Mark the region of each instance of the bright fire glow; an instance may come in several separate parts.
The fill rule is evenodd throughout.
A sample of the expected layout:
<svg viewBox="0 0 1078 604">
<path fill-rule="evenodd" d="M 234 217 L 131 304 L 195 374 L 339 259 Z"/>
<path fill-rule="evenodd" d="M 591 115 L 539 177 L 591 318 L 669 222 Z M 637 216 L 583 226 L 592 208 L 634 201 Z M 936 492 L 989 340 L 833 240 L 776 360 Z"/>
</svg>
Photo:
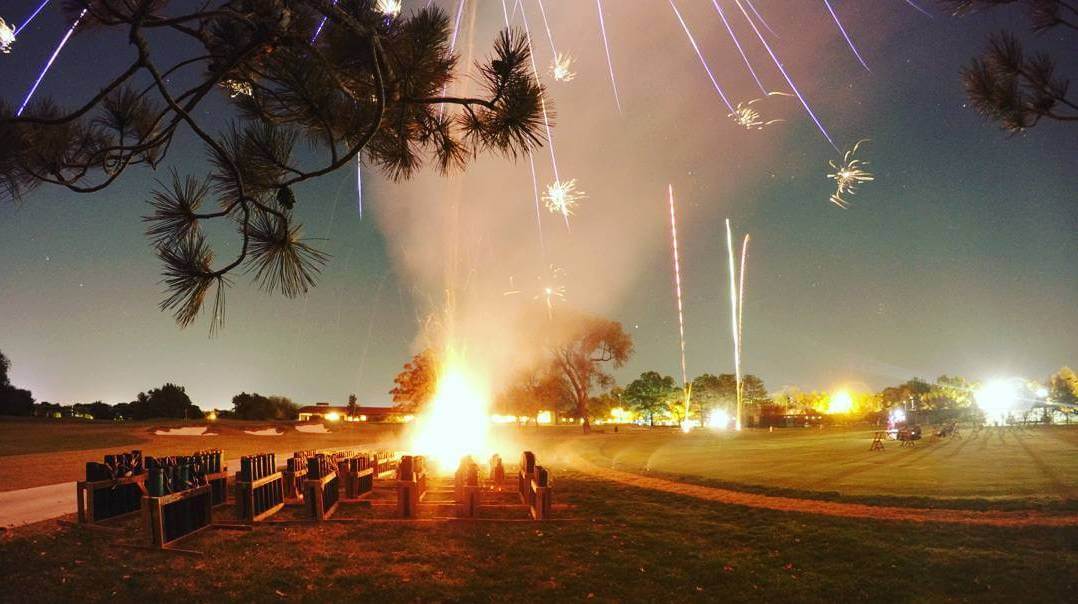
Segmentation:
<svg viewBox="0 0 1078 604">
<path fill-rule="evenodd" d="M 340 414 L 336 412 L 330 412 L 325 414 L 324 418 L 328 421 L 333 422 L 339 421 L 341 418 Z"/>
<path fill-rule="evenodd" d="M 853 408 L 853 401 L 851 395 L 846 390 L 840 390 L 832 395 L 829 401 L 828 408 L 828 414 L 847 414 L 851 412 Z"/>
<path fill-rule="evenodd" d="M 1004 423 L 1009 415 L 1016 407 L 1018 396 L 1016 385 L 1013 381 L 1000 379 L 989 382 L 976 391 L 975 396 L 977 404 L 986 415 L 989 422 Z"/>
<path fill-rule="evenodd" d="M 728 428 L 730 423 L 730 416 L 728 412 L 722 409 L 713 409 L 709 416 L 707 424 L 709 428 L 726 430 Z"/>
<path fill-rule="evenodd" d="M 443 473 L 449 473 L 455 470 L 461 458 L 470 454 L 479 459 L 484 459 L 490 455 L 489 435 L 491 420 L 489 412 L 490 400 L 488 385 L 468 367 L 460 353 L 450 350 L 439 374 L 439 381 L 435 394 L 423 414 L 416 417 L 410 449 L 413 453 L 424 455 L 437 466 L 437 470 Z"/>
<path fill-rule="evenodd" d="M 402 0 L 379 0 L 377 4 L 377 10 L 387 16 L 396 16 L 402 11 Z"/>
</svg>

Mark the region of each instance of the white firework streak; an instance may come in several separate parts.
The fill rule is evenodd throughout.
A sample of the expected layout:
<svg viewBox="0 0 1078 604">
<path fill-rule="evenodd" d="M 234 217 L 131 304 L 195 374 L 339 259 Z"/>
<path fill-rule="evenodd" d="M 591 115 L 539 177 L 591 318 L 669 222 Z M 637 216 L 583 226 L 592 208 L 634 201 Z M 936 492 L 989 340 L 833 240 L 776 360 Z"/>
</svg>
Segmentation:
<svg viewBox="0 0 1078 604">
<path fill-rule="evenodd" d="M 874 181 L 876 177 L 866 169 L 869 163 L 856 157 L 860 147 L 863 143 L 869 142 L 869 139 L 862 139 L 846 152 L 840 162 L 830 161 L 829 164 L 834 171 L 826 176 L 836 182 L 836 191 L 831 195 L 829 200 L 840 208 L 847 209 L 850 204 L 849 197 L 856 195 L 861 184 Z"/>
<path fill-rule="evenodd" d="M 605 22 L 601 0 L 596 0 L 598 10 L 600 29 L 604 46 L 611 83 L 615 100 L 619 113 L 621 113 L 622 109 L 620 98 L 617 85 Z"/>
<path fill-rule="evenodd" d="M 734 110 L 727 115 L 734 120 L 738 125 L 750 130 L 761 130 L 767 126 L 786 121 L 782 119 L 764 120 L 759 111 L 752 107 L 752 105 L 773 96 L 783 96 L 787 97 L 794 96 L 789 94 L 780 92 L 770 92 L 764 97 L 754 99 L 747 102 L 739 102 Z"/>
</svg>

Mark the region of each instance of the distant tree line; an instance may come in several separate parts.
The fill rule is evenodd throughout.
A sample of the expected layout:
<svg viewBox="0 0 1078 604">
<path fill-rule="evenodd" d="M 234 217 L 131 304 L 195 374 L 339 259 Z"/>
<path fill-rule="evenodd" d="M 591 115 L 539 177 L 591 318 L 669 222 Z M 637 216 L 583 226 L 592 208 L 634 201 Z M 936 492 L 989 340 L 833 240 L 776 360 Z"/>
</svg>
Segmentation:
<svg viewBox="0 0 1078 604">
<path fill-rule="evenodd" d="M 237 419 L 252 420 L 295 420 L 298 416 L 298 406 L 287 397 L 279 396 L 264 396 L 257 393 L 250 393 L 243 392 L 231 398 L 233 407 L 230 413 L 225 413 L 225 417 L 233 417 Z"/>
<path fill-rule="evenodd" d="M 42 417 L 70 417 L 103 420 L 141 420 L 162 418 L 183 419 L 202 419 L 205 413 L 193 403 L 183 387 L 171 383 L 167 383 L 160 387 L 139 393 L 134 401 L 124 403 L 108 404 L 98 401 L 91 403 L 78 403 L 67 405 L 45 402 L 33 404 L 32 415 Z"/>
</svg>

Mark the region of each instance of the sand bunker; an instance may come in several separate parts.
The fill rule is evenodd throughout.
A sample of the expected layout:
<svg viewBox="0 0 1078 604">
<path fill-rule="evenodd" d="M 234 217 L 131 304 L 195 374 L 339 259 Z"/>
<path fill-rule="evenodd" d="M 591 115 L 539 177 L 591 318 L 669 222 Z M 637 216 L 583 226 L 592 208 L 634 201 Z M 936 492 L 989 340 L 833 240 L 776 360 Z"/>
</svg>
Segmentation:
<svg viewBox="0 0 1078 604">
<path fill-rule="evenodd" d="M 279 431 L 275 428 L 267 428 L 262 430 L 250 431 L 244 431 L 245 434 L 257 436 L 279 436 L 283 435 L 283 432 Z"/>
<path fill-rule="evenodd" d="M 309 425 L 297 425 L 295 429 L 300 432 L 306 433 L 319 434 L 326 434 L 330 433 L 326 428 L 324 424 L 313 424 Z"/>
<path fill-rule="evenodd" d="M 206 425 L 201 427 L 193 427 L 171 428 L 164 430 L 157 429 L 154 434 L 161 436 L 216 436 L 217 434 L 211 433 L 207 433 L 207 429 Z"/>
</svg>

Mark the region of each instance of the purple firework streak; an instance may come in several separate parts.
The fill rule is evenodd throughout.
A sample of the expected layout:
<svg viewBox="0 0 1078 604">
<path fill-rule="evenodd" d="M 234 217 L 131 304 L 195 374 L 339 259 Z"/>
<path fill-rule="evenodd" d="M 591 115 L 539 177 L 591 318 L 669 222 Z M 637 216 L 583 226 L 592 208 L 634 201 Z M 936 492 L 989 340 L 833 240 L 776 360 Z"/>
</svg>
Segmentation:
<svg viewBox="0 0 1078 604">
<path fill-rule="evenodd" d="M 823 1 L 839 30 L 853 53 L 860 63 L 867 71 L 871 71 L 842 24 L 837 14 L 834 10 L 829 0 L 823 0 Z"/>
<path fill-rule="evenodd" d="M 600 26 L 609 72 L 615 100 L 619 113 L 621 113 L 622 109 L 614 71 L 613 63 L 606 29 L 603 8 L 600 0 L 596 0 Z"/>
<path fill-rule="evenodd" d="M 721 87 L 718 83 L 712 71 L 708 65 L 696 41 L 673 0 L 669 0 L 670 5 L 687 36 L 701 64 L 704 68 L 713 86 L 728 109 L 733 112 L 734 108 Z"/>
<path fill-rule="evenodd" d="M 724 12 L 717 0 L 711 0 L 731 38 L 734 42 L 745 64 L 754 80 L 763 94 L 767 95 L 767 91 L 763 85 L 741 45 Z"/>
<path fill-rule="evenodd" d="M 797 87 L 792 78 L 783 66 L 781 61 L 774 52 L 744 7 L 741 0 L 734 0 L 746 20 L 747 20 L 760 41 L 765 48 L 775 64 L 817 127 L 829 143 L 837 150 L 839 150 L 829 133 L 817 117 Z"/>
<path fill-rule="evenodd" d="M 18 36 L 21 31 L 32 22 L 35 17 L 47 6 L 50 0 L 43 0 L 39 6 L 35 9 L 31 15 L 14 30 L 13 35 Z"/>
<path fill-rule="evenodd" d="M 15 115 L 20 117 L 23 112 L 53 64 L 60 53 L 72 35 L 86 13 L 88 9 L 84 9 L 68 30 L 38 76 Z"/>
</svg>

